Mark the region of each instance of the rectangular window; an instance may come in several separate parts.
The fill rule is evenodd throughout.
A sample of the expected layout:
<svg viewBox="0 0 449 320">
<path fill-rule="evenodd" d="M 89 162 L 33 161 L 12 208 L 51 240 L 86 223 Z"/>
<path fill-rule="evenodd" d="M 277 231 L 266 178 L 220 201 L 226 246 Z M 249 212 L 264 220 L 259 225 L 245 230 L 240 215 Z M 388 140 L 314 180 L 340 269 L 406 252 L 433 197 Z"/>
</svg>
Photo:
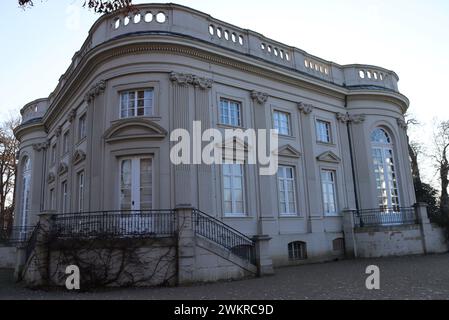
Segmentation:
<svg viewBox="0 0 449 320">
<path fill-rule="evenodd" d="M 154 115 L 154 90 L 152 87 L 151 89 L 139 90 L 122 92 L 120 95 L 120 112 L 121 118 L 135 117 L 140 116 L 150 116 Z"/>
<path fill-rule="evenodd" d="M 293 261 L 298 260 L 303 260 L 307 259 L 307 246 L 305 242 L 297 241 L 288 244 L 288 248 L 289 260 Z"/>
<path fill-rule="evenodd" d="M 331 170 L 322 170 L 321 173 L 322 191 L 324 210 L 325 215 L 337 215 L 336 193 L 335 176 L 335 171 Z"/>
<path fill-rule="evenodd" d="M 54 144 L 53 146 L 52 144 L 51 151 L 51 164 L 55 164 L 56 162 L 56 144 Z"/>
<path fill-rule="evenodd" d="M 50 191 L 49 206 L 50 210 L 54 210 L 56 209 L 55 192 L 54 188 L 50 189 Z"/>
<path fill-rule="evenodd" d="M 77 182 L 78 180 L 78 210 L 79 212 L 83 212 L 84 210 L 84 183 L 85 185 L 84 178 L 84 172 L 80 172 L 79 174 L 78 172 Z"/>
<path fill-rule="evenodd" d="M 79 118 L 78 129 L 78 139 L 81 140 L 86 137 L 86 113 Z"/>
<path fill-rule="evenodd" d="M 61 194 L 62 198 L 61 201 L 62 213 L 68 213 L 69 202 L 68 201 L 68 186 L 67 181 L 64 181 L 63 183 L 62 181 L 61 192 L 62 190 Z"/>
<path fill-rule="evenodd" d="M 284 166 L 280 166 L 278 170 L 278 187 L 279 209 L 281 215 L 297 215 L 296 206 L 295 176 L 293 167 Z"/>
<path fill-rule="evenodd" d="M 224 211 L 225 215 L 232 216 L 240 216 L 245 215 L 244 200 L 244 174 L 243 165 L 239 164 L 222 164 L 223 176 L 223 191 Z"/>
<path fill-rule="evenodd" d="M 282 135 L 291 135 L 290 124 L 290 114 L 285 112 L 278 111 L 274 111 L 273 114 L 273 128 L 278 130 L 279 134 Z"/>
<path fill-rule="evenodd" d="M 69 131 L 66 131 L 63 136 L 63 154 L 64 154 L 68 153 L 69 145 Z"/>
<path fill-rule="evenodd" d="M 241 116 L 241 104 L 238 102 L 225 99 L 221 98 L 223 99 L 220 99 L 220 123 L 226 125 L 234 126 L 239 127 L 242 125 Z"/>
<path fill-rule="evenodd" d="M 332 143 L 331 130 L 331 123 L 327 121 L 320 120 L 316 120 L 316 129 L 317 141 L 325 143 Z"/>
</svg>

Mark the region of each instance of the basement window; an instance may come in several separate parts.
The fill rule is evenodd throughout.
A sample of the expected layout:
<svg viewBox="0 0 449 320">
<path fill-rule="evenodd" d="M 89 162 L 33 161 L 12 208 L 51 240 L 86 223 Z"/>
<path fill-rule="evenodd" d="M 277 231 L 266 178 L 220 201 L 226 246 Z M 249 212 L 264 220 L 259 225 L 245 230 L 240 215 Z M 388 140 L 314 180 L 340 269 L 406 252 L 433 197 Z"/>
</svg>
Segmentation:
<svg viewBox="0 0 449 320">
<path fill-rule="evenodd" d="M 294 261 L 299 260 L 303 260 L 307 259 L 307 246 L 305 242 L 300 241 L 296 241 L 288 244 L 288 250 L 289 260 Z"/>
</svg>

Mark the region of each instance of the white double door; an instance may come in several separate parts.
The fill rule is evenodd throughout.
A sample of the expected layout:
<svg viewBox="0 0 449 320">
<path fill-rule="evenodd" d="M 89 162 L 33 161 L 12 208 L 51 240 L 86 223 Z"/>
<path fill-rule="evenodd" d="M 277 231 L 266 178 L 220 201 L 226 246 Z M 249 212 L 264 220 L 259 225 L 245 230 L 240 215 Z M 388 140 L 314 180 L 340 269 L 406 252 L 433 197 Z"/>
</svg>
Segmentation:
<svg viewBox="0 0 449 320">
<path fill-rule="evenodd" d="M 129 232 L 132 231 L 140 232 L 151 231 L 152 227 L 152 218 L 150 215 L 153 208 L 153 159 L 150 157 L 129 157 L 120 159 L 120 209 L 122 213 L 122 228 Z"/>
</svg>

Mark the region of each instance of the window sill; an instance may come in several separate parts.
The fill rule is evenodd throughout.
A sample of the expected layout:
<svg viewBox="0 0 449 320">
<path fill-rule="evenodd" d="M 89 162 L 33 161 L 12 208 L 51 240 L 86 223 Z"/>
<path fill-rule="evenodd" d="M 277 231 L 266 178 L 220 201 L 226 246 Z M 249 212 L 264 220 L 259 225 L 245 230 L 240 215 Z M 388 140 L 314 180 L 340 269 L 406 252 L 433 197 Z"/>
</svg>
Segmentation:
<svg viewBox="0 0 449 320">
<path fill-rule="evenodd" d="M 341 214 L 335 213 L 337 214 L 326 214 L 325 213 L 324 218 L 341 218 L 344 216 Z"/>
<path fill-rule="evenodd" d="M 336 147 L 336 144 L 331 142 L 325 142 L 317 140 L 316 142 L 319 146 L 320 145 L 331 147 Z"/>
<path fill-rule="evenodd" d="M 243 129 L 241 130 L 246 129 L 242 126 L 235 126 L 226 124 L 218 123 L 217 122 L 217 127 L 227 129 Z"/>
<path fill-rule="evenodd" d="M 291 135 L 287 135 L 281 134 L 279 132 L 278 137 L 278 138 L 282 139 L 295 140 L 296 140 L 296 137 Z"/>
<path fill-rule="evenodd" d="M 290 215 L 284 214 L 280 214 L 279 217 L 281 219 L 304 219 L 304 216 L 303 216 L 299 214 L 288 214 Z"/>
<path fill-rule="evenodd" d="M 227 214 L 229 215 L 225 215 L 224 214 L 223 219 L 251 219 L 254 217 L 250 216 L 241 214 L 238 215 L 238 214 L 231 215 Z"/>
<path fill-rule="evenodd" d="M 112 123 L 114 123 L 125 120 L 134 119 L 144 119 L 154 121 L 160 121 L 161 119 L 161 117 L 159 116 L 132 116 L 128 117 L 121 117 L 116 120 L 112 121 Z"/>
</svg>

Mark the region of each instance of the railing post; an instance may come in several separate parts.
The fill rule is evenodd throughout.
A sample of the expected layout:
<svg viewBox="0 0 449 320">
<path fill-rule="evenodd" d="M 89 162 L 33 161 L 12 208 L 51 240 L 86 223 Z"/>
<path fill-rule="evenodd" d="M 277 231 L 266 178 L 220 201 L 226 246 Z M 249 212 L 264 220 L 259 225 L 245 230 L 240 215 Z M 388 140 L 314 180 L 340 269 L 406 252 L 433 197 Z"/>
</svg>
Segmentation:
<svg viewBox="0 0 449 320">
<path fill-rule="evenodd" d="M 267 235 L 257 235 L 252 238 L 255 244 L 255 252 L 256 264 L 258 272 L 258 276 L 274 275 L 274 271 L 272 258 L 269 251 L 269 242 L 272 238 Z"/>
<path fill-rule="evenodd" d="M 39 229 L 37 230 L 36 243 L 34 250 L 34 256 L 27 257 L 29 261 L 25 261 L 24 265 L 28 264 L 27 269 L 24 275 L 24 279 L 28 285 L 36 287 L 37 286 L 44 286 L 49 284 L 49 253 L 49 240 L 54 221 L 55 213 L 56 212 L 49 211 L 39 214 Z"/>
<path fill-rule="evenodd" d="M 195 244 L 193 224 L 193 212 L 194 208 L 189 204 L 185 205 L 180 205 L 176 206 L 175 210 L 177 226 L 177 236 L 178 234 L 177 245 L 178 259 L 177 263 L 178 269 L 178 285 L 190 284 L 194 281 L 195 261 Z"/>
<path fill-rule="evenodd" d="M 342 211 L 343 213 L 343 226 L 345 241 L 345 251 L 347 258 L 357 258 L 357 247 L 356 243 L 355 230 L 354 215 L 357 211 L 353 209 L 346 208 Z"/>
</svg>

